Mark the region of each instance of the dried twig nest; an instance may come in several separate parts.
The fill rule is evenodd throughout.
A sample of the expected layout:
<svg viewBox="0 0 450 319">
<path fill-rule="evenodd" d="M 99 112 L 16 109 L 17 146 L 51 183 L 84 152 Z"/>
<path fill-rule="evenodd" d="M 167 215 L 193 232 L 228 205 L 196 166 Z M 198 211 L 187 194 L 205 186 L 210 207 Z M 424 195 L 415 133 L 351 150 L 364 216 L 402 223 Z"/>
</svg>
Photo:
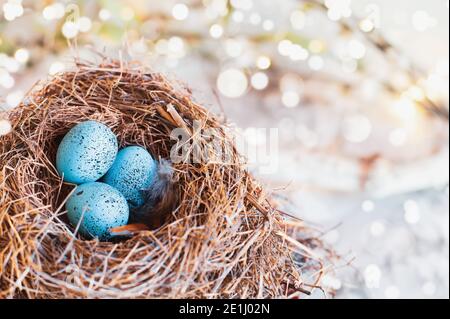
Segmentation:
<svg viewBox="0 0 450 319">
<path fill-rule="evenodd" d="M 109 61 L 99 65 L 79 63 L 74 71 L 58 74 L 47 82 L 38 84 L 18 107 L 7 115 L 12 123 L 13 132 L 0 138 L 0 298 L 199 298 L 272 298 L 300 296 L 315 287 L 324 271 L 322 261 L 314 255 L 321 245 L 312 230 L 299 221 L 283 216 L 272 199 L 267 197 L 260 186 L 245 169 L 225 126 L 204 108 L 194 102 L 188 89 L 176 88 L 161 75 L 115 61 Z M 188 144 L 189 156 L 198 145 L 214 157 L 216 150 L 206 138 L 194 131 L 194 120 L 204 129 L 214 129 L 214 136 L 227 160 L 196 163 L 182 161 L 174 165 L 176 181 L 174 192 L 178 201 L 175 209 L 154 230 L 141 232 L 130 239 L 119 242 L 102 242 L 82 239 L 66 221 L 64 203 L 74 187 L 62 181 L 54 166 L 56 149 L 63 135 L 76 124 L 91 118 L 104 123 L 114 131 L 121 146 L 136 144 L 145 147 L 157 158 L 169 158 L 172 148 L 178 143 L 170 136 L 174 128 L 181 128 L 197 142 Z"/>
</svg>

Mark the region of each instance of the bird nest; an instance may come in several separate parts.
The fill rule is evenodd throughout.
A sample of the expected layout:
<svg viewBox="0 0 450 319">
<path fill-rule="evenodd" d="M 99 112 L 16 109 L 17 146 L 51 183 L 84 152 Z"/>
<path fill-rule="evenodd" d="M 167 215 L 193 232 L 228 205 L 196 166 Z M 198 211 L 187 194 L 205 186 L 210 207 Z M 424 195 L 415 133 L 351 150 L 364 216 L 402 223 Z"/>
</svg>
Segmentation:
<svg viewBox="0 0 450 319">
<path fill-rule="evenodd" d="M 171 83 L 162 75 L 129 63 L 107 60 L 97 65 L 77 62 L 74 70 L 61 73 L 35 86 L 19 106 L 6 114 L 12 124 L 12 132 L 0 138 L 0 298 L 267 298 L 300 297 L 315 288 L 324 272 L 323 249 L 316 231 L 282 212 L 273 196 L 269 196 L 248 172 L 243 159 L 237 151 L 227 125 L 194 101 L 190 91 L 177 83 Z M 120 146 L 139 145 L 147 148 L 156 159 L 168 159 L 179 153 L 183 154 L 173 164 L 175 182 L 171 191 L 175 193 L 176 205 L 154 229 L 136 232 L 132 237 L 121 241 L 105 242 L 83 239 L 66 220 L 65 202 L 75 187 L 62 181 L 55 168 L 56 149 L 62 138 L 75 124 L 89 119 L 105 123 L 117 135 Z M 181 143 L 174 135 L 174 130 L 188 135 L 188 140 Z M 200 132 L 213 129 L 214 144 Z M 191 160 L 198 149 L 209 159 Z"/>
</svg>

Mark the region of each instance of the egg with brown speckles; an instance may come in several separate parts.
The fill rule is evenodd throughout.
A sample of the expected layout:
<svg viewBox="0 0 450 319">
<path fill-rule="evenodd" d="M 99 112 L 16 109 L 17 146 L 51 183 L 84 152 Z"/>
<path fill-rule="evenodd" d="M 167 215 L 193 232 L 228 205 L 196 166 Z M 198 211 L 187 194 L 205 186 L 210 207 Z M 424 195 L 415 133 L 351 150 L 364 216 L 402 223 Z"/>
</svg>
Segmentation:
<svg viewBox="0 0 450 319">
<path fill-rule="evenodd" d="M 131 208 L 141 207 L 145 201 L 143 192 L 150 189 L 157 175 L 157 163 L 145 148 L 138 146 L 128 146 L 119 151 L 113 165 L 103 178 L 102 181 L 118 189 L 125 197 L 129 203 Z"/>
<path fill-rule="evenodd" d="M 113 132 L 104 124 L 94 121 L 85 121 L 74 126 L 63 138 L 58 148 L 56 158 L 56 167 L 58 172 L 66 182 L 77 184 L 96 181 L 102 177 L 106 173 L 113 163 L 118 151 L 118 144 L 117 139 Z"/>
<path fill-rule="evenodd" d="M 78 228 L 80 233 L 87 238 L 98 238 L 103 241 L 111 239 L 110 230 L 111 228 L 123 226 L 128 223 L 129 215 L 129 209 L 128 204 L 124 196 L 112 186 L 103 183 L 95 182 L 78 185 L 66 203 L 67 214 L 71 225 L 76 229 Z"/>
</svg>

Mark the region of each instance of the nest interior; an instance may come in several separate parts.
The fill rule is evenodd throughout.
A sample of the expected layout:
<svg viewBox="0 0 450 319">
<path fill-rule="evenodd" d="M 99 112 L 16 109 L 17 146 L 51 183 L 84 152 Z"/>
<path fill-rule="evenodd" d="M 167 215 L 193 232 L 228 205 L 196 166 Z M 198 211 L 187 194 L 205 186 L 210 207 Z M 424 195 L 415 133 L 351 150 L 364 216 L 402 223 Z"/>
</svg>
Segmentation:
<svg viewBox="0 0 450 319">
<path fill-rule="evenodd" d="M 0 298 L 273 298 L 301 296 L 316 287 L 324 270 L 322 261 L 315 253 L 321 244 L 312 230 L 300 221 L 287 218 L 278 210 L 275 202 L 246 170 L 244 164 L 227 132 L 227 126 L 194 101 L 189 90 L 167 80 L 163 75 L 116 61 L 109 61 L 94 65 L 78 62 L 73 71 L 64 72 L 36 85 L 19 106 L 7 114 L 13 126 L 13 132 L 0 138 Z M 155 230 L 142 232 L 128 240 L 114 243 L 82 239 L 65 221 L 64 203 L 73 187 L 62 182 L 54 166 L 57 146 L 64 134 L 77 123 L 88 119 L 100 121 L 110 127 L 117 136 L 120 146 L 139 145 L 146 147 L 156 158 L 168 158 L 176 142 L 171 135 L 174 128 L 181 128 L 211 153 L 215 152 L 194 128 L 194 122 L 200 123 L 203 129 L 213 128 L 222 150 L 227 156 L 227 162 L 215 161 L 196 163 L 184 161 L 174 164 L 176 181 L 175 188 L 179 203 L 166 222 Z M 194 143 L 187 143 L 190 153 Z"/>
</svg>

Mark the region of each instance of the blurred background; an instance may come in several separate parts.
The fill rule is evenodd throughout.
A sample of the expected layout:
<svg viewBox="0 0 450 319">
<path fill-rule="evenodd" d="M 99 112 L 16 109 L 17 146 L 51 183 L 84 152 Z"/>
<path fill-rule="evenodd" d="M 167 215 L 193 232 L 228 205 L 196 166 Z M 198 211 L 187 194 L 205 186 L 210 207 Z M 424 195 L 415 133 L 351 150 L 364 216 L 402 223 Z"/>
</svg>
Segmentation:
<svg viewBox="0 0 450 319">
<path fill-rule="evenodd" d="M 449 298 L 449 155 L 448 151 L 449 47 L 449 0 L 324 0 L 203 0 L 53 1 L 1 0 L 0 5 L 0 136 L 12 130 L 4 111 L 16 106 L 35 82 L 71 67 L 74 57 L 99 57 L 96 52 L 128 60 L 137 60 L 191 87 L 197 100 L 235 125 L 246 141 L 262 155 L 249 161 L 249 168 L 276 193 L 288 199 L 290 212 L 323 230 L 323 239 L 338 249 L 342 257 L 335 266 L 336 270 L 324 278 L 323 285 L 335 289 L 337 298 Z M 266 159 L 275 162 L 275 171 L 259 169 Z M 275 145 L 267 129 L 276 128 L 278 133 Z M 324 294 L 318 290 L 311 298 L 323 298 Z"/>
</svg>

